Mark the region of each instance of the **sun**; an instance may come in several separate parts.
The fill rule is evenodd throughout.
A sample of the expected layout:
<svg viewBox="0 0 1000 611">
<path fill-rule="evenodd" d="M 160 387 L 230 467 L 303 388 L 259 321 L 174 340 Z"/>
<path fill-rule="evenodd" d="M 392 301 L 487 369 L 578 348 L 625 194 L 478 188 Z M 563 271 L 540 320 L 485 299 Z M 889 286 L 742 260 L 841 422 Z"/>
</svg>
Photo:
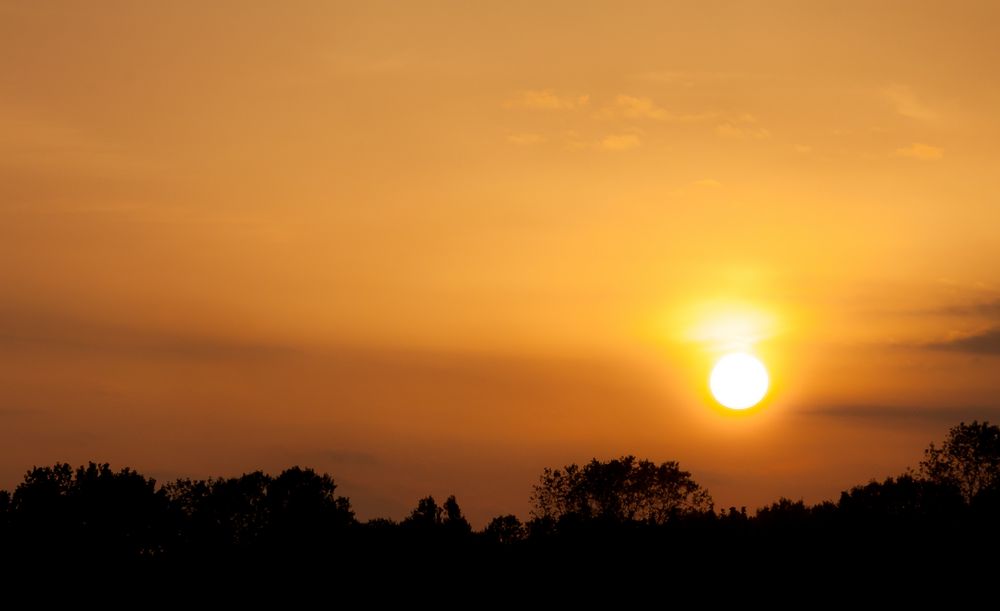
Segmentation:
<svg viewBox="0 0 1000 611">
<path fill-rule="evenodd" d="M 712 395 L 724 407 L 735 410 L 743 410 L 752 407 L 760 402 L 766 394 L 769 386 L 769 375 L 763 363 L 756 357 L 747 353 L 735 352 L 723 356 L 716 364 L 711 373 L 709 383 Z"/>
</svg>

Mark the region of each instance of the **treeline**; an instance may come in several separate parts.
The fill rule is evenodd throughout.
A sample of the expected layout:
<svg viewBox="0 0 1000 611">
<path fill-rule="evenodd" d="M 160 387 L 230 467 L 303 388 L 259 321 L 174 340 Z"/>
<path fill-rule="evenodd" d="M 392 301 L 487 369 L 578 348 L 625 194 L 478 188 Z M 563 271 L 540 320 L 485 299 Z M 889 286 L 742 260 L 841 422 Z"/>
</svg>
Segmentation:
<svg viewBox="0 0 1000 611">
<path fill-rule="evenodd" d="M 979 545 L 1000 539 L 1000 427 L 975 421 L 954 426 L 941 446 L 931 444 L 917 468 L 899 476 L 864 484 L 842 493 L 839 500 L 812 505 L 783 498 L 752 513 L 738 508 L 716 509 L 708 492 L 675 462 L 655 463 L 630 456 L 544 470 L 533 490 L 531 516 L 526 521 L 512 515 L 496 517 L 481 530 L 472 529 L 453 495 L 440 504 L 430 496 L 419 500 L 409 516 L 398 522 L 382 518 L 360 522 L 330 476 L 295 466 L 275 476 L 256 471 L 239 477 L 202 480 L 182 479 L 162 485 L 127 467 L 116 471 L 107 464 L 92 463 L 75 469 L 65 463 L 31 469 L 12 493 L 0 490 L 0 548 L 7 560 L 69 558 L 160 562 L 264 559 L 271 562 L 308 558 L 312 562 L 409 562 L 424 555 L 464 553 L 469 558 L 581 557 L 599 550 L 671 551 L 672 557 L 711 566 L 733 553 L 762 557 L 847 545 L 881 546 L 899 556 L 956 544 Z"/>
</svg>

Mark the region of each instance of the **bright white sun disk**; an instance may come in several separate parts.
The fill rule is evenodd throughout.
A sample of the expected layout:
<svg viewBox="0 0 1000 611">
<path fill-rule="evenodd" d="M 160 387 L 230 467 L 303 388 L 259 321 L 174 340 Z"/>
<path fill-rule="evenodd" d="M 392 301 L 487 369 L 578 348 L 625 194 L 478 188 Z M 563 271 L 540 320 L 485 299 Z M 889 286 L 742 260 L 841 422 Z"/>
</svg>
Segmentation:
<svg viewBox="0 0 1000 611">
<path fill-rule="evenodd" d="M 769 386 L 769 378 L 767 370 L 759 359 L 747 353 L 731 353 L 721 358 L 713 369 L 709 381 L 712 394 L 719 403 L 725 407 L 736 410 L 748 409 L 761 401 L 766 394 Z"/>
</svg>

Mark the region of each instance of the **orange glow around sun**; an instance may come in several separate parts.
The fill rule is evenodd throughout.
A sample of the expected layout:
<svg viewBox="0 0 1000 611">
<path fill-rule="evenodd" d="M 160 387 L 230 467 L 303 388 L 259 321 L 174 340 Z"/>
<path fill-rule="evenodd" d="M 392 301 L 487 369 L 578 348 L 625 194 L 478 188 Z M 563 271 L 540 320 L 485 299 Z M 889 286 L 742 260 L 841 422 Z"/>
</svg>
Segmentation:
<svg viewBox="0 0 1000 611">
<path fill-rule="evenodd" d="M 677 309 L 669 323 L 674 337 L 695 368 L 689 382 L 708 391 L 703 398 L 710 403 L 725 408 L 724 413 L 742 412 L 761 404 L 773 389 L 771 367 L 768 363 L 775 356 L 772 344 L 775 338 L 786 331 L 788 325 L 780 307 L 743 300 L 717 298 L 709 300 L 695 301 Z"/>
</svg>

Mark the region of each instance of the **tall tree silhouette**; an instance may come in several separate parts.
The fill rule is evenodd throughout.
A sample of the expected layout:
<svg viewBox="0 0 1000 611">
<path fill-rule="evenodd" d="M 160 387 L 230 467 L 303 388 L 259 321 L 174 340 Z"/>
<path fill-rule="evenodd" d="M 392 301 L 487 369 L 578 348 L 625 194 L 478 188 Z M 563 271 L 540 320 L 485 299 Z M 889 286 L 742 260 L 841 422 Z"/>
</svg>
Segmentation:
<svg viewBox="0 0 1000 611">
<path fill-rule="evenodd" d="M 409 516 L 403 520 L 402 525 L 411 528 L 432 528 L 441 525 L 443 521 L 443 509 L 439 507 L 433 496 L 427 496 L 419 500 L 416 508 L 414 508 Z"/>
<path fill-rule="evenodd" d="M 443 524 L 453 535 L 458 536 L 466 535 L 472 532 L 471 526 L 462 513 L 455 496 L 451 495 L 446 500 L 443 506 Z"/>
<path fill-rule="evenodd" d="M 919 471 L 924 478 L 936 483 L 955 486 L 968 504 L 983 492 L 995 490 L 1000 484 L 1000 427 L 990 424 L 986 421 L 980 423 L 974 420 L 969 425 L 963 422 L 951 428 L 943 444 L 939 448 L 932 442 L 925 452 Z"/>
</svg>

